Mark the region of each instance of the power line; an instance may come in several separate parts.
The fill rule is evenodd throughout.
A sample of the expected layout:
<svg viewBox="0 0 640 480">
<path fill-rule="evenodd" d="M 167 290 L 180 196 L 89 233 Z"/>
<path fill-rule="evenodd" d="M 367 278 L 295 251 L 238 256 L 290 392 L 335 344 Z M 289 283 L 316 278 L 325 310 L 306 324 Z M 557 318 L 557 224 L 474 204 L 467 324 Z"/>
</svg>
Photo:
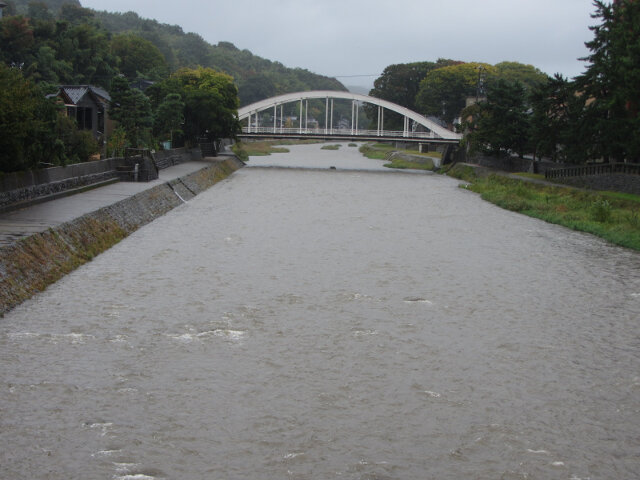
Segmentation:
<svg viewBox="0 0 640 480">
<path fill-rule="evenodd" d="M 331 77 L 336 78 L 347 78 L 366 77 L 377 77 L 381 75 L 379 74 L 358 74 L 356 75 L 335 75 Z"/>
</svg>

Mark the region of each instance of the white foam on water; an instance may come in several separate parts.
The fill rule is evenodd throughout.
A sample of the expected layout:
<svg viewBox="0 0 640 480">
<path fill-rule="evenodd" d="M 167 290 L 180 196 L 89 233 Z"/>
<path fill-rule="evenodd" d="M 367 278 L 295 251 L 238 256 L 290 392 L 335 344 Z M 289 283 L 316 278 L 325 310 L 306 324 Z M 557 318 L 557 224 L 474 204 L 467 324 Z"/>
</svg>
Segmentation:
<svg viewBox="0 0 640 480">
<path fill-rule="evenodd" d="M 16 332 L 14 333 L 9 333 L 8 332 L 7 337 L 13 340 L 14 339 L 18 340 L 21 339 L 36 338 L 40 336 L 42 334 L 31 332 Z"/>
<path fill-rule="evenodd" d="M 292 453 L 285 454 L 283 458 L 289 460 L 287 459 L 292 459 L 297 457 L 305 455 L 305 452 L 292 452 Z"/>
<path fill-rule="evenodd" d="M 246 332 L 237 330 L 223 329 L 217 329 L 213 331 L 213 334 L 220 337 L 224 337 L 234 341 L 238 341 L 242 339 Z"/>
<path fill-rule="evenodd" d="M 537 450 L 527 449 L 527 452 L 535 454 L 550 454 L 550 452 L 546 450 L 540 449 L 542 450 Z"/>
<path fill-rule="evenodd" d="M 112 343 L 128 343 L 128 336 L 126 335 L 117 335 L 108 341 L 110 341 Z"/>
<path fill-rule="evenodd" d="M 138 464 L 134 463 L 116 463 L 114 462 L 113 464 L 115 468 L 117 473 L 129 473 L 130 470 L 134 468 L 139 466 Z"/>
<path fill-rule="evenodd" d="M 566 465 L 563 463 L 565 462 L 560 461 L 555 461 L 551 463 L 552 466 L 556 466 L 557 467 Z"/>
<path fill-rule="evenodd" d="M 167 334 L 168 337 L 177 340 L 185 342 L 189 342 L 193 341 L 196 337 L 195 334 L 189 333 L 186 333 L 182 334 Z"/>
<path fill-rule="evenodd" d="M 640 298 L 640 293 L 632 293 L 631 296 L 632 297 L 636 298 Z"/>
<path fill-rule="evenodd" d="M 355 337 L 364 336 L 378 335 L 379 332 L 376 330 L 357 330 L 353 333 Z"/>
<path fill-rule="evenodd" d="M 105 436 L 113 425 L 114 424 L 110 422 L 107 422 L 103 423 L 94 423 L 84 425 L 91 429 L 101 429 L 101 436 Z"/>
<path fill-rule="evenodd" d="M 92 457 L 107 457 L 121 452 L 121 450 L 102 450 L 95 453 L 91 454 Z"/>
<path fill-rule="evenodd" d="M 234 341 L 238 341 L 242 339 L 246 333 L 245 331 L 226 329 L 217 329 L 213 330 L 195 333 L 173 334 L 167 334 L 168 337 L 177 340 L 187 343 L 197 340 L 212 336 L 221 337 Z"/>
<path fill-rule="evenodd" d="M 118 480 L 153 480 L 156 478 L 155 477 L 144 474 L 126 474 L 126 475 L 115 477 L 114 478 Z"/>
<path fill-rule="evenodd" d="M 116 390 L 120 393 L 138 393 L 138 390 L 139 389 L 127 387 L 129 388 L 123 388 Z"/>
<path fill-rule="evenodd" d="M 426 390 L 422 392 L 432 398 L 440 398 L 441 396 L 441 394 L 437 392 Z"/>
<path fill-rule="evenodd" d="M 96 338 L 92 335 L 76 333 L 71 333 L 67 334 L 56 334 L 52 335 L 52 341 L 55 342 L 60 339 L 65 340 L 71 340 L 71 344 L 80 344 L 84 343 L 88 339 L 94 339 Z"/>
<path fill-rule="evenodd" d="M 349 296 L 351 300 L 364 300 L 371 301 L 376 300 L 375 298 L 369 295 L 360 293 L 353 293 Z"/>
</svg>

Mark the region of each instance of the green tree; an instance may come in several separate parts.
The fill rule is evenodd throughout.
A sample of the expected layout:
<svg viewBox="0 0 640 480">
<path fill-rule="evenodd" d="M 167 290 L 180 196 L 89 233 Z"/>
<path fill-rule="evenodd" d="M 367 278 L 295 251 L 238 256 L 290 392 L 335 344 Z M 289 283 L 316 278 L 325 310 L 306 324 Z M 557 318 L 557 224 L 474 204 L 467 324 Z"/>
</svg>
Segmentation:
<svg viewBox="0 0 640 480">
<path fill-rule="evenodd" d="M 110 93 L 111 99 L 109 111 L 110 117 L 119 123 L 126 133 L 127 138 L 131 145 L 135 147 L 150 145 L 150 130 L 153 122 L 150 101 L 141 90 L 132 89 L 124 77 L 118 76 L 113 79 Z"/>
<path fill-rule="evenodd" d="M 410 109 L 415 110 L 415 101 L 421 82 L 429 71 L 433 70 L 437 65 L 433 62 L 416 62 L 405 64 L 396 64 L 387 66 L 381 75 L 374 82 L 374 88 L 370 90 L 369 95 L 374 97 L 379 98 L 392 102 Z M 403 120 L 402 116 L 388 111 L 385 120 L 385 125 L 390 129 L 401 129 Z M 377 118 L 377 107 L 367 104 L 366 109 L 368 118 Z"/>
<path fill-rule="evenodd" d="M 33 47 L 35 43 L 33 29 L 28 18 L 20 16 L 11 16 L 0 19 L 0 53 L 3 63 L 21 68 L 29 64 Z"/>
<path fill-rule="evenodd" d="M 114 67 L 116 63 L 115 57 L 111 53 L 108 33 L 88 23 L 82 23 L 66 29 L 64 23 L 59 22 L 61 36 L 58 50 L 58 59 L 67 62 L 72 66 L 72 78 L 65 81 L 69 83 L 90 84 L 107 87 L 115 73 Z"/>
<path fill-rule="evenodd" d="M 141 77 L 151 80 L 160 80 L 168 74 L 168 68 L 166 60 L 158 48 L 149 41 L 134 34 L 122 34 L 114 37 L 111 41 L 111 51 L 114 56 L 118 58 L 118 66 L 121 73 L 131 80 Z"/>
<path fill-rule="evenodd" d="M 199 67 L 195 69 L 183 68 L 164 81 L 154 85 L 147 90 L 154 106 L 157 110 L 166 97 L 171 93 L 180 95 L 185 105 L 184 114 L 184 130 L 185 138 L 191 143 L 195 143 L 200 138 L 206 137 L 210 140 L 233 137 L 239 130 L 240 126 L 237 118 L 238 98 L 238 92 L 232 77 L 209 68 Z"/>
<path fill-rule="evenodd" d="M 420 88 L 420 83 L 430 71 L 447 66 L 462 64 L 462 62 L 446 59 L 438 59 L 438 62 L 418 62 L 403 64 L 396 64 L 387 66 L 381 75 L 374 82 L 374 87 L 369 93 L 370 96 L 383 99 L 397 104 L 413 110 L 416 108 L 415 101 Z"/>
<path fill-rule="evenodd" d="M 532 89 L 538 86 L 546 83 L 549 77 L 537 68 L 531 65 L 524 64 L 517 62 L 502 62 L 495 65 L 496 73 L 496 78 L 504 80 L 508 82 L 519 82 L 528 90 Z"/>
<path fill-rule="evenodd" d="M 488 64 L 473 62 L 439 68 L 429 72 L 420 84 L 420 89 L 416 98 L 416 105 L 419 110 L 427 115 L 437 116 L 449 124 L 452 124 L 454 119 L 459 116 L 466 104 L 467 97 L 476 96 L 480 85 L 492 81 L 496 75 L 496 68 Z"/>
<path fill-rule="evenodd" d="M 486 100 L 476 104 L 465 110 L 464 115 L 472 118 L 464 125 L 468 130 L 466 137 L 472 151 L 488 151 L 495 155 L 512 152 L 516 152 L 521 156 L 525 154 L 528 144 L 529 120 L 527 110 L 525 87 L 520 82 L 508 82 L 504 80 L 499 80 L 488 87 Z"/>
<path fill-rule="evenodd" d="M 28 6 L 28 17 L 33 20 L 43 20 L 47 21 L 55 19 L 53 15 L 50 11 L 49 8 L 45 2 L 30 2 Z"/>
<path fill-rule="evenodd" d="M 558 161 L 570 163 L 581 163 L 586 162 L 588 138 L 584 135 L 589 131 L 585 124 L 584 108 L 585 104 L 585 96 L 577 92 L 575 84 L 569 81 L 560 75 L 556 75 L 546 82 L 534 88 L 530 95 L 530 100 L 532 109 L 531 124 L 531 147 L 536 156 L 550 158 L 554 161 Z"/>
<path fill-rule="evenodd" d="M 577 78 L 578 89 L 587 97 L 585 112 L 586 118 L 585 124 L 588 128 L 592 139 L 590 153 L 591 158 L 602 157 L 606 159 L 618 161 L 629 160 L 640 161 L 640 118 L 638 112 L 640 101 L 640 2 L 632 0 L 620 0 L 611 4 L 598 0 L 594 1 L 596 11 L 591 17 L 600 19 L 601 23 L 590 28 L 594 33 L 594 39 L 586 43 L 591 53 L 584 60 L 589 62 L 585 73 Z"/>
<path fill-rule="evenodd" d="M 277 88 L 269 76 L 265 74 L 257 74 L 247 78 L 247 79 L 240 84 L 239 91 L 238 93 L 241 105 L 247 105 L 276 95 Z"/>
<path fill-rule="evenodd" d="M 62 20 L 66 20 L 72 24 L 81 24 L 86 23 L 94 18 L 94 13 L 92 10 L 70 3 L 63 3 L 60 8 L 60 13 L 59 15 Z"/>
<path fill-rule="evenodd" d="M 63 158 L 63 163 L 76 163 L 85 162 L 94 154 L 99 153 L 99 146 L 91 131 L 83 130 L 78 129 L 75 121 L 65 115 L 57 115 L 56 128 L 55 132 L 56 136 L 52 144 L 62 149 L 60 157 Z"/>
<path fill-rule="evenodd" d="M 60 158 L 55 155 L 62 153 L 51 147 L 54 143 L 54 132 L 57 115 L 55 104 L 45 99 L 40 89 L 30 81 L 24 78 L 20 70 L 0 64 L 0 171 L 6 172 L 34 168 L 41 162 L 59 163 Z"/>
<path fill-rule="evenodd" d="M 157 108 L 154 119 L 154 134 L 161 139 L 170 139 L 174 144 L 177 138 L 181 138 L 183 134 L 182 128 L 184 123 L 184 116 L 185 104 L 179 94 L 173 93 L 167 95 L 164 100 Z"/>
</svg>

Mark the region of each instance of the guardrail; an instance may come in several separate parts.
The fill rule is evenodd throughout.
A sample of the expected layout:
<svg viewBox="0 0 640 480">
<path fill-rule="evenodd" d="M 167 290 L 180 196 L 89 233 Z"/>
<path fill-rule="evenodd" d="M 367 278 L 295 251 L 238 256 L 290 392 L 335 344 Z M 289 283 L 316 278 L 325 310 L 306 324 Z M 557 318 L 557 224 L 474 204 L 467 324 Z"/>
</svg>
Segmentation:
<svg viewBox="0 0 640 480">
<path fill-rule="evenodd" d="M 435 139 L 437 138 L 433 132 L 412 132 L 379 130 L 360 130 L 342 129 L 306 128 L 262 127 L 243 127 L 242 134 L 264 134 L 303 135 L 317 135 L 321 136 L 325 135 L 329 136 L 333 135 L 340 136 L 387 137 L 400 138 L 416 138 Z"/>
<path fill-rule="evenodd" d="M 620 163 L 609 163 L 607 164 L 599 164 L 587 165 L 565 168 L 549 170 L 545 172 L 545 178 L 562 178 L 584 176 L 603 175 L 616 173 L 625 174 L 640 175 L 640 164 Z"/>
</svg>

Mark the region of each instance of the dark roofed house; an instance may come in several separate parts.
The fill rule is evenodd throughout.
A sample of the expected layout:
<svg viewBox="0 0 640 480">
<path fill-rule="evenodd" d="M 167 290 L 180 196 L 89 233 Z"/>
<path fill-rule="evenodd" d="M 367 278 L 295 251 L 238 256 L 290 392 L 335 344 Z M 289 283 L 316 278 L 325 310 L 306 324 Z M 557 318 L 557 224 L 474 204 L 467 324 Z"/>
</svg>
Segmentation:
<svg viewBox="0 0 640 480">
<path fill-rule="evenodd" d="M 59 87 L 59 92 L 55 95 L 65 104 L 67 116 L 76 120 L 79 129 L 88 130 L 92 131 L 94 138 L 106 141 L 106 134 L 111 132 L 112 128 L 108 119 L 108 109 L 110 97 L 107 91 L 99 87 L 88 85 L 65 85 Z"/>
</svg>

